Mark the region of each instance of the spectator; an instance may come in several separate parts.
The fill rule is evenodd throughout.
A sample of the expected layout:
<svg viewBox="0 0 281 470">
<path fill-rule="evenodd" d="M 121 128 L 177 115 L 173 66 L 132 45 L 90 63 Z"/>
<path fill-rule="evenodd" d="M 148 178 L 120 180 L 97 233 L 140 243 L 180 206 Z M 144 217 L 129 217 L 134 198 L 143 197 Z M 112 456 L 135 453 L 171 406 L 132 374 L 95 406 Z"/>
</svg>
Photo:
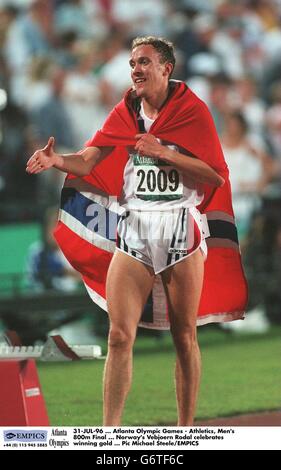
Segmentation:
<svg viewBox="0 0 281 470">
<path fill-rule="evenodd" d="M 260 197 L 264 189 L 271 179 L 272 173 L 272 161 L 264 151 L 251 142 L 247 135 L 248 128 L 245 118 L 239 112 L 232 112 L 227 117 L 225 121 L 225 127 L 221 137 L 222 144 L 225 156 L 230 172 L 230 178 L 233 194 L 233 205 L 237 223 L 238 229 L 241 239 L 245 238 L 248 232 L 250 221 L 254 211 L 260 208 Z"/>
</svg>

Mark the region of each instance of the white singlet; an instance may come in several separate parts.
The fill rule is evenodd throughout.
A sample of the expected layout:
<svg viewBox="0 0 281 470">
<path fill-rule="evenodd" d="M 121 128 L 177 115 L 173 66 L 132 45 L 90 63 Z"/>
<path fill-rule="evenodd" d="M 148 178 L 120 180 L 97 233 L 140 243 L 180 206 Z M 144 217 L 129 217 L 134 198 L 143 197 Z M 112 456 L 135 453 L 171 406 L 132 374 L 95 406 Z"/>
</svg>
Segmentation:
<svg viewBox="0 0 281 470">
<path fill-rule="evenodd" d="M 124 171 L 124 182 L 123 191 L 119 201 L 121 206 L 129 210 L 158 210 L 167 210 L 183 208 L 184 207 L 189 208 L 198 206 L 203 201 L 203 193 L 198 191 L 198 186 L 179 171 L 171 165 L 160 159 L 140 156 L 130 148 L 129 153 L 130 156 Z M 141 103 L 140 116 L 144 122 L 144 128 L 148 133 L 154 121 L 145 115 Z M 174 150 L 179 150 L 175 145 L 169 145 L 168 147 Z"/>
</svg>

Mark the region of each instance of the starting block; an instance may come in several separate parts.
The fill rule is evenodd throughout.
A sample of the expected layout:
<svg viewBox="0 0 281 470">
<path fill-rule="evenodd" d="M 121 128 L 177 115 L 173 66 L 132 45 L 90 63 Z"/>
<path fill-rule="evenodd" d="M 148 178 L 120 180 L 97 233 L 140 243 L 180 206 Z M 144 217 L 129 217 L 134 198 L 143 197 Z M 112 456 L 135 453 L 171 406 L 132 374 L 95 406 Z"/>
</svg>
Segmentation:
<svg viewBox="0 0 281 470">
<path fill-rule="evenodd" d="M 13 335 L 6 335 L 6 343 L 0 344 L 0 374 L 1 378 L 0 397 L 0 426 L 49 426 L 49 422 L 46 408 L 38 376 L 35 360 L 46 361 L 70 361 L 84 359 L 103 359 L 100 346 L 94 345 L 67 345 L 63 339 L 58 335 L 49 337 L 44 346 L 21 346 L 18 338 Z"/>
</svg>

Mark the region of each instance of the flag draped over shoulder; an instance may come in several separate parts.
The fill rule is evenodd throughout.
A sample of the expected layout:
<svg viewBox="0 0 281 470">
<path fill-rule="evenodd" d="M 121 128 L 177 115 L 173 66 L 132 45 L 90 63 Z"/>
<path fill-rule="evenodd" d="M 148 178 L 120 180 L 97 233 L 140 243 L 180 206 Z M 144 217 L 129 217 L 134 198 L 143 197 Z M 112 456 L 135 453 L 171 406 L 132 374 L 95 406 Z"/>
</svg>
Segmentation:
<svg viewBox="0 0 281 470">
<path fill-rule="evenodd" d="M 176 145 L 187 153 L 205 162 L 225 179 L 225 184 L 218 189 L 204 184 L 204 199 L 198 209 L 207 216 L 210 235 L 206 240 L 208 247 L 208 255 L 205 265 L 204 284 L 198 314 L 198 325 L 211 322 L 228 321 L 243 318 L 247 300 L 247 284 L 243 271 L 231 199 L 231 192 L 227 167 L 213 121 L 208 108 L 184 83 L 173 81 L 171 94 L 150 129 L 150 133 L 165 142 Z M 68 174 L 62 193 L 60 217 L 55 233 L 56 240 L 72 265 L 81 273 L 87 289 L 93 300 L 106 311 L 105 286 L 107 270 L 115 248 L 115 237 L 120 208 L 117 202 L 123 187 L 123 172 L 128 159 L 127 146 L 134 146 L 136 142 L 135 135 L 139 132 L 134 105 L 133 91 L 129 90 L 124 98 L 110 113 L 102 129 L 88 142 L 86 146 L 114 146 L 113 152 L 93 169 L 90 175 L 80 179 Z M 155 284 L 142 317 L 141 326 L 163 329 L 169 326 L 164 290 L 160 276 L 156 276 Z"/>
</svg>

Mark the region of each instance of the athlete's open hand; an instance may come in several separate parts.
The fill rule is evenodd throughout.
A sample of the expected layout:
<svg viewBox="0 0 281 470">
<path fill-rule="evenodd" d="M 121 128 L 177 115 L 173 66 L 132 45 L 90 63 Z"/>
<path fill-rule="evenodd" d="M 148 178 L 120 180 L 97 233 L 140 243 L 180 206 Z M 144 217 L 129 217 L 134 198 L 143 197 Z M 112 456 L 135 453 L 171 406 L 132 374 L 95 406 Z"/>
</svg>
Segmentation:
<svg viewBox="0 0 281 470">
<path fill-rule="evenodd" d="M 47 144 L 44 148 L 37 150 L 30 158 L 27 163 L 26 171 L 31 174 L 35 174 L 40 173 L 52 167 L 57 163 L 58 155 L 54 151 L 54 147 L 55 141 L 54 137 L 50 137 Z"/>
<path fill-rule="evenodd" d="M 165 147 L 160 144 L 156 137 L 151 134 L 147 133 L 145 134 L 138 134 L 134 137 L 138 140 L 135 146 L 135 149 L 138 153 L 139 154 L 143 156 L 148 156 L 158 158 L 163 158 L 163 152 L 165 151 Z"/>
</svg>

